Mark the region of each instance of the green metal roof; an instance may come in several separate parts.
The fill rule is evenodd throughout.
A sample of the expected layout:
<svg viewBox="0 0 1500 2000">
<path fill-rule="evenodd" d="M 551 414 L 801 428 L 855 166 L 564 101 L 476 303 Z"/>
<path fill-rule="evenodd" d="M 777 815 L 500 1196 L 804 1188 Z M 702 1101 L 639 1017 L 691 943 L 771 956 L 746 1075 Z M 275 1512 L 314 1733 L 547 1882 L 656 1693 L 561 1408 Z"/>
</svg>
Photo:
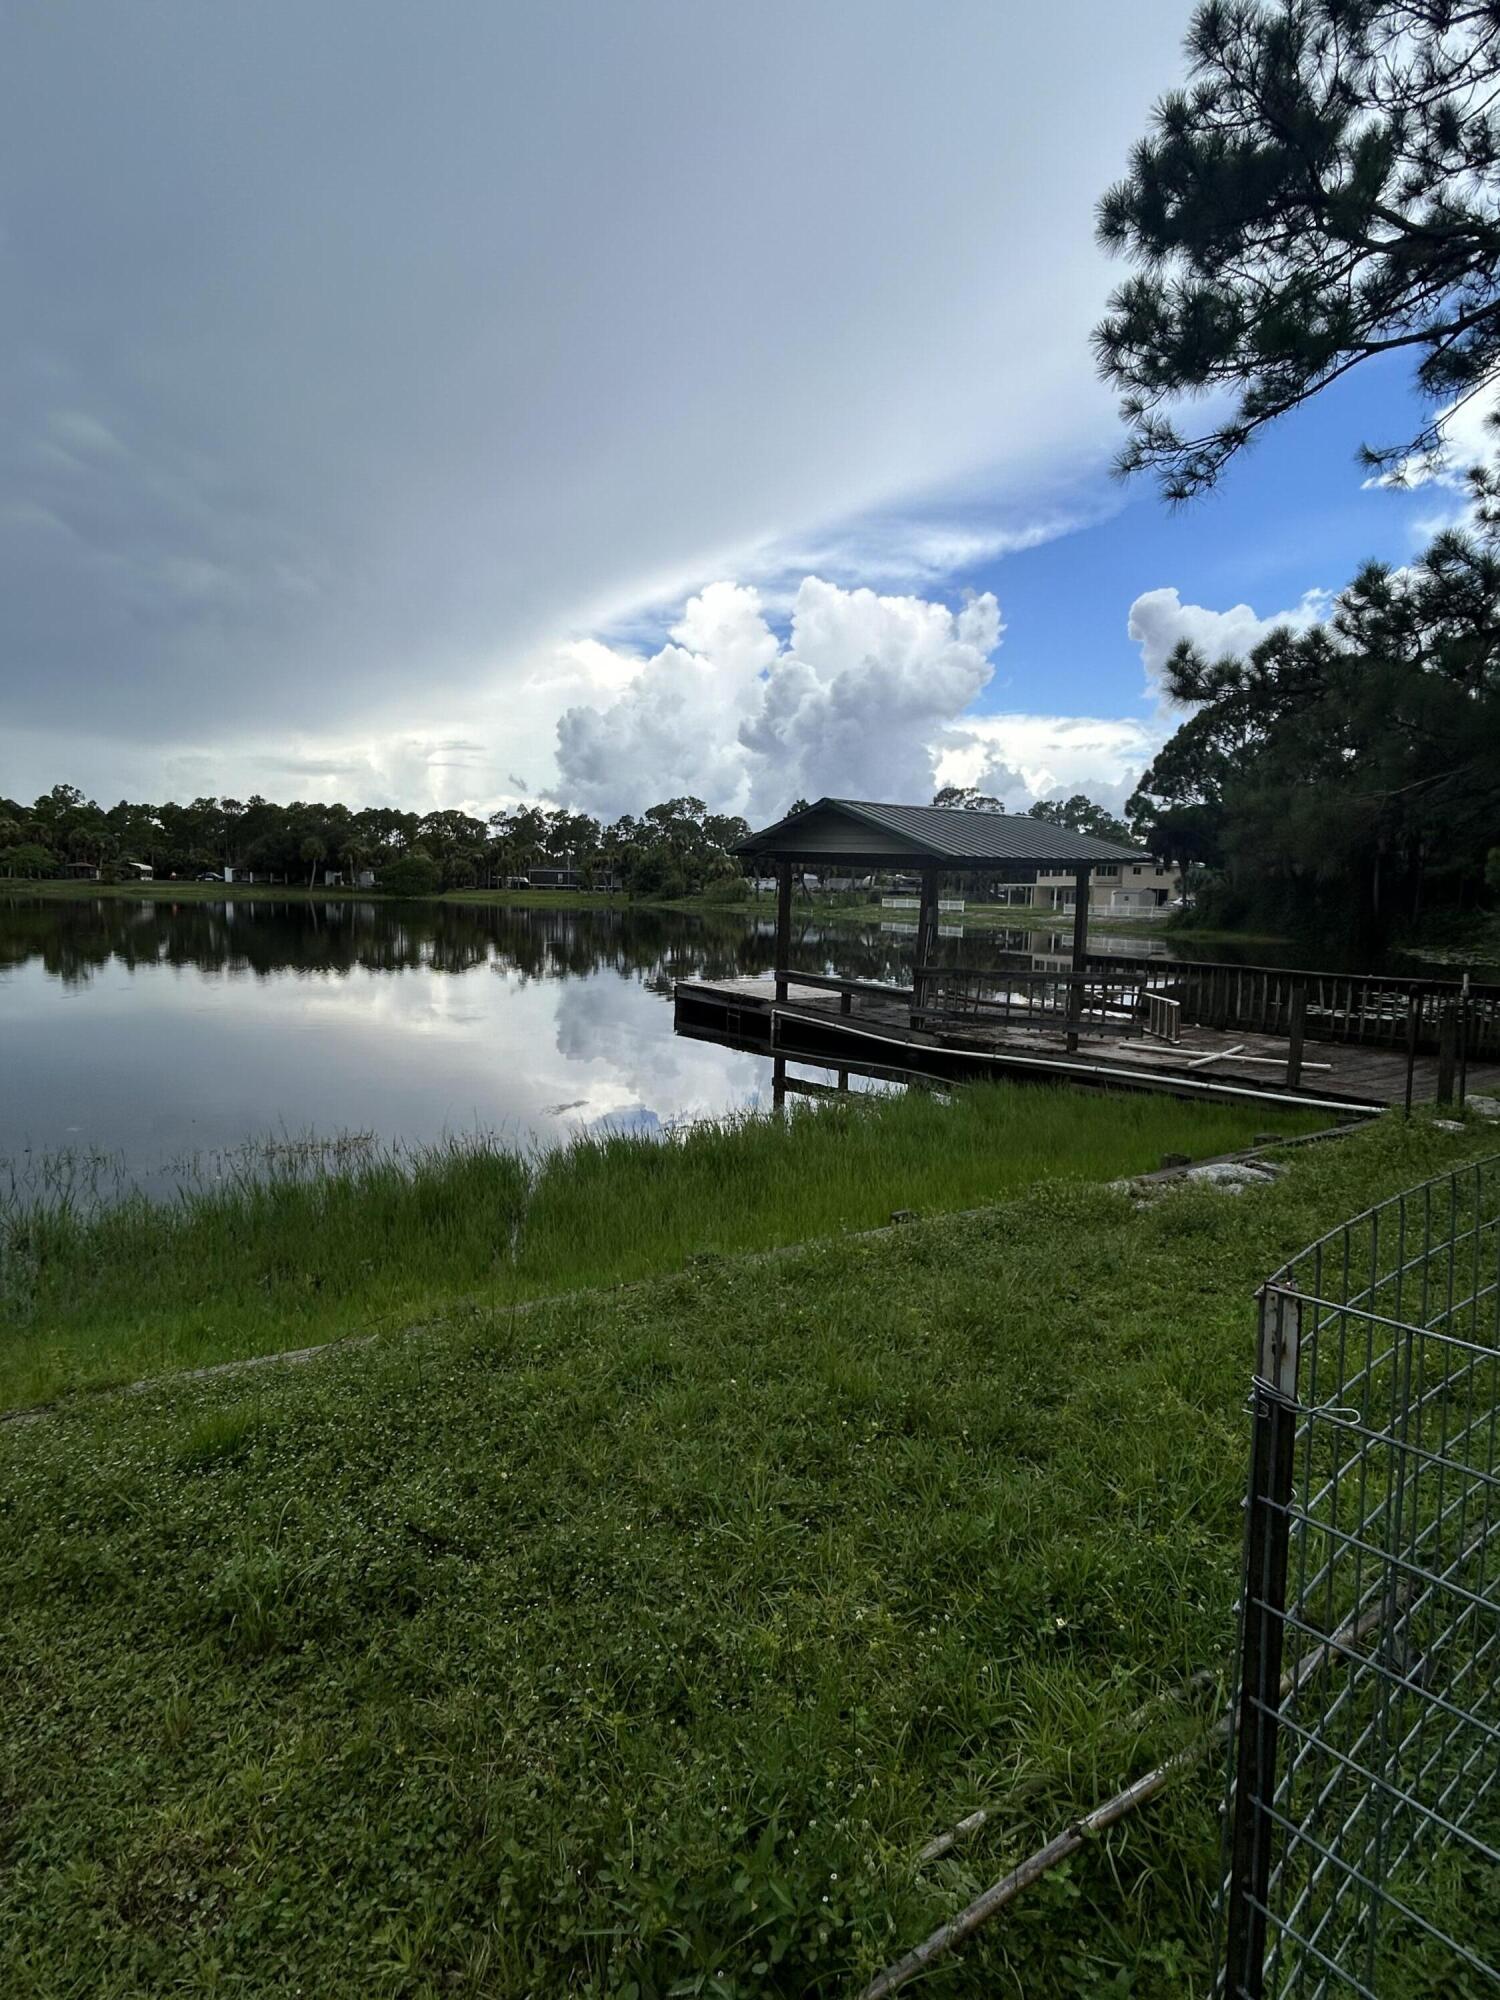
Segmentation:
<svg viewBox="0 0 1500 2000">
<path fill-rule="evenodd" d="M 743 855 L 785 860 L 891 859 L 974 870 L 1020 865 L 1066 869 L 1106 862 L 1143 862 L 1152 859 L 1146 850 L 1071 830 L 1025 815 L 824 798 L 809 807 L 751 835 L 736 848 Z"/>
</svg>

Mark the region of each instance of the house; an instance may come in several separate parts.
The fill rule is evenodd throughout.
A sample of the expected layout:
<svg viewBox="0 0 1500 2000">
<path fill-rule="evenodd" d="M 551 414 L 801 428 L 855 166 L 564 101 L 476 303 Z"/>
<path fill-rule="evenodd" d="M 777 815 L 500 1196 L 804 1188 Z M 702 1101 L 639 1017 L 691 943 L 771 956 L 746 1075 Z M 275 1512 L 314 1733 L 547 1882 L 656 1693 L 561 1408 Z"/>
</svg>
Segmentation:
<svg viewBox="0 0 1500 2000">
<path fill-rule="evenodd" d="M 154 881 L 154 868 L 152 864 L 131 860 L 120 860 L 114 865 L 124 874 L 138 881 Z"/>
<path fill-rule="evenodd" d="M 529 886 L 536 888 L 577 889 L 583 886 L 583 876 L 574 868 L 532 868 L 529 872 Z"/>
<path fill-rule="evenodd" d="M 101 880 L 101 869 L 96 865 L 83 862 L 72 862 L 64 865 L 63 874 L 67 879 L 82 880 Z"/>
<path fill-rule="evenodd" d="M 1181 892 L 1180 874 L 1144 853 L 1139 861 L 1118 861 L 1095 864 L 1090 883 L 1089 907 L 1092 914 L 1139 915 L 1176 901 Z M 1070 870 L 1040 868 L 1028 898 L 1034 907 L 1055 912 L 1072 912 L 1075 894 L 1073 875 Z"/>
</svg>

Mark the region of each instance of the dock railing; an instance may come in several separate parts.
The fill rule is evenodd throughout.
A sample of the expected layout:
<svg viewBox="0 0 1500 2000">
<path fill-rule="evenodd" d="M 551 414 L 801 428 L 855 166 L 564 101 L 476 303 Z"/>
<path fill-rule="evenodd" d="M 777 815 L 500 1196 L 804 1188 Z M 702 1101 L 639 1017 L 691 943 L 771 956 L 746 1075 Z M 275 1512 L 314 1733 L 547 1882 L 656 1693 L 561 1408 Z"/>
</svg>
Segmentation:
<svg viewBox="0 0 1500 2000">
<path fill-rule="evenodd" d="M 909 988 L 789 971 L 777 976 L 839 994 L 843 1016 L 860 996 L 904 1005 L 913 1030 L 990 1025 L 1021 1033 L 1063 1033 L 1071 1048 L 1080 1037 L 1144 1037 L 1176 1044 L 1184 1027 L 1258 1034 L 1286 1041 L 1285 1081 L 1300 1087 L 1304 1067 L 1327 1068 L 1304 1054 L 1307 1043 L 1334 1042 L 1403 1051 L 1406 1064 L 1405 1105 L 1413 1102 L 1418 1057 L 1436 1053 L 1435 1098 L 1463 1102 L 1471 1061 L 1500 1061 L 1500 986 L 1448 981 L 1089 954 L 1082 974 L 1065 968 L 1037 971 L 936 962 L 916 964 Z"/>
<path fill-rule="evenodd" d="M 1023 1032 L 1054 1033 L 1060 1028 L 1093 1035 L 1128 1036 L 1144 1033 L 1144 1010 L 1132 988 L 1110 973 L 1038 972 L 940 964 L 918 968 L 920 1003 L 913 1007 L 913 1025 L 963 1024 L 981 1022 Z"/>
<path fill-rule="evenodd" d="M 1141 995 L 1156 991 L 1179 1001 L 1183 1024 L 1287 1036 L 1300 1005 L 1306 1038 L 1443 1053 L 1445 1040 L 1453 1042 L 1454 1058 L 1500 1060 L 1500 986 L 1469 981 L 1406 978 L 1380 974 L 1352 974 L 1089 954 L 1089 974 L 1104 973 L 1123 984 L 1133 981 Z"/>
</svg>

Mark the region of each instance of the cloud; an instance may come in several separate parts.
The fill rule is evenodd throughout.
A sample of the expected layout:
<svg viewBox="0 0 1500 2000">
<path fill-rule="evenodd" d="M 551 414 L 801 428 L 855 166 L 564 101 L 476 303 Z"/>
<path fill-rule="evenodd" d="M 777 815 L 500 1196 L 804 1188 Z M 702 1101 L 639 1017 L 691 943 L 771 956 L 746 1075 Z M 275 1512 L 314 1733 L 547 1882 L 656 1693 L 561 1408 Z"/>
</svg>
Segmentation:
<svg viewBox="0 0 1500 2000">
<path fill-rule="evenodd" d="M 1118 492 L 1095 497 L 1085 506 L 1078 495 L 1048 498 L 1032 481 L 1023 495 L 990 490 L 981 505 L 958 500 L 865 517 L 827 527 L 823 533 L 789 538 L 746 553 L 736 565 L 739 576 L 758 585 L 767 601 L 790 598 L 803 575 L 814 574 L 837 583 L 914 587 L 940 585 L 1009 556 L 1033 549 L 1106 519 L 1121 503 Z"/>
<path fill-rule="evenodd" d="M 1183 602 L 1176 587 L 1163 587 L 1142 593 L 1131 603 L 1127 623 L 1128 636 L 1140 649 L 1149 693 L 1169 712 L 1175 708 L 1164 686 L 1165 665 L 1177 646 L 1185 640 L 1212 662 L 1245 655 L 1279 626 L 1302 630 L 1326 617 L 1332 601 L 1330 593 L 1319 588 L 1307 591 L 1297 606 L 1262 618 L 1246 603 L 1221 611 Z"/>
<path fill-rule="evenodd" d="M 83 458 L 121 456 L 125 449 L 109 427 L 86 411 L 63 409 L 52 411 L 47 421 L 44 449 L 49 445 L 71 463 Z"/>
<path fill-rule="evenodd" d="M 939 784 L 973 785 L 1000 798 L 1007 810 L 1022 811 L 1038 799 L 1066 798 L 1080 791 L 1112 811 L 1119 811 L 1163 739 L 1164 730 L 1130 718 L 1071 717 L 1042 714 L 1004 713 L 968 718 L 949 727 L 941 742 L 937 770 Z"/>
<path fill-rule="evenodd" d="M 1469 470 L 1493 458 L 1497 447 L 1497 421 L 1500 417 L 1500 384 L 1487 385 L 1440 411 L 1435 420 L 1439 441 L 1436 451 L 1408 456 L 1386 471 L 1373 474 L 1363 482 L 1365 486 L 1410 490 L 1433 484 L 1454 491 L 1464 491 Z"/>
<path fill-rule="evenodd" d="M 670 0 L 593 11 L 584 35 L 571 11 L 533 3 L 427 9 L 268 0 L 255 8 L 29 9 L 1 64 L 0 376 L 0 787 L 27 791 L 74 767 L 35 759 L 87 721 L 149 794 L 172 762 L 204 753 L 226 768 L 302 729 L 295 754 L 355 756 L 496 721 L 497 766 L 550 782 L 546 753 L 561 709 L 598 703 L 598 670 L 634 675 L 629 649 L 559 663 L 559 650 L 726 576 L 759 582 L 778 611 L 804 570 L 839 583 L 924 590 L 1077 519 L 1112 432 L 1111 396 L 1094 378 L 1087 335 L 1111 279 L 1090 216 L 1175 61 L 1182 0 L 1112 10 L 1073 0 L 1038 11 L 957 0 L 933 19 L 852 4 L 684 8 Z M 1089 64 L 1059 63 L 1057 48 L 1088 40 Z M 988 519 L 976 492 L 1013 496 Z"/>
<path fill-rule="evenodd" d="M 612 700 L 569 708 L 558 723 L 557 761 L 562 789 L 571 800 L 607 816 L 682 792 L 703 797 L 713 808 L 772 818 L 798 795 L 836 794 L 913 800 L 929 796 L 940 731 L 974 702 L 990 679 L 1002 628 L 994 595 L 978 595 L 958 610 L 913 596 L 886 596 L 808 576 L 795 593 L 785 642 L 772 631 L 757 589 L 731 582 L 715 583 L 691 599 L 666 644 L 648 660 L 621 659 L 617 677 L 625 684 Z"/>
<path fill-rule="evenodd" d="M 910 594 L 882 594 L 807 576 L 793 593 L 783 629 L 756 586 L 720 580 L 689 598 L 654 651 L 591 639 L 571 640 L 529 663 L 522 702 L 505 693 L 419 731 L 369 733 L 353 717 L 315 708 L 308 727 L 241 735 L 229 751 L 204 742 L 174 745 L 166 755 L 81 730 L 32 737 L 20 754 L 44 772 L 64 770 L 87 791 L 106 800 L 220 792 L 236 796 L 325 797 L 419 810 L 454 807 L 482 814 L 532 798 L 550 798 L 612 817 L 685 792 L 756 820 L 775 817 L 795 796 L 828 793 L 922 801 L 942 783 L 977 784 L 1013 810 L 1079 791 L 1118 809 L 1171 724 L 1170 719 L 973 711 L 991 686 L 1004 624 L 994 595 L 983 593 L 956 606 Z"/>
</svg>

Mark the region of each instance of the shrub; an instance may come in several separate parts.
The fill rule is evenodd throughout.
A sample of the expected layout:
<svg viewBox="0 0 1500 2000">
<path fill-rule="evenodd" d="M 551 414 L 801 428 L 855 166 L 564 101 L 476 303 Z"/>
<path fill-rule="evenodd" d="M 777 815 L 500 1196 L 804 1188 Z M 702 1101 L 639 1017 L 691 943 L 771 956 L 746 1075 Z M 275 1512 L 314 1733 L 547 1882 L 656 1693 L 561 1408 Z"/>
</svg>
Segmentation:
<svg viewBox="0 0 1500 2000">
<path fill-rule="evenodd" d="M 412 849 L 383 868 L 379 885 L 389 893 L 399 896 L 421 897 L 435 895 L 442 884 L 439 866 L 421 849 Z"/>
</svg>

